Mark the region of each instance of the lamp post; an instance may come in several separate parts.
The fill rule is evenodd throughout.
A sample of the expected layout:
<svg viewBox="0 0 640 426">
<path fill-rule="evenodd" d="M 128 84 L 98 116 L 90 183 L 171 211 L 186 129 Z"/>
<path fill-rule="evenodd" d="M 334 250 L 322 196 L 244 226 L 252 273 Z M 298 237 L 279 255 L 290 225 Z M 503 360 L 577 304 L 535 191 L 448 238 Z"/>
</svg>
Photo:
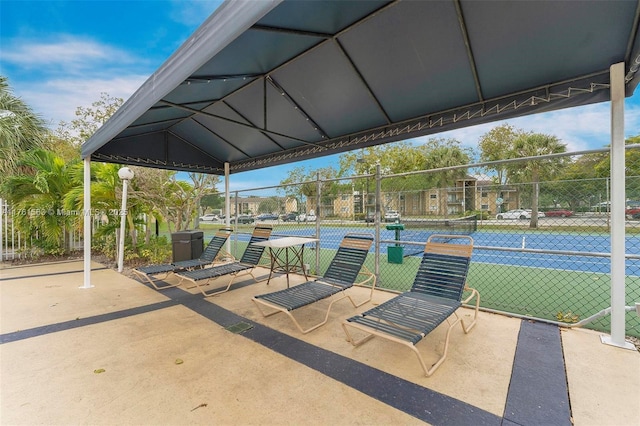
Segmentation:
<svg viewBox="0 0 640 426">
<path fill-rule="evenodd" d="M 120 213 L 121 218 L 120 231 L 120 235 L 118 253 L 118 272 L 123 272 L 123 267 L 125 234 L 126 214 L 127 196 L 127 192 L 129 180 L 133 179 L 134 173 L 129 167 L 124 167 L 118 170 L 118 175 L 123 182 L 122 203 Z"/>
</svg>

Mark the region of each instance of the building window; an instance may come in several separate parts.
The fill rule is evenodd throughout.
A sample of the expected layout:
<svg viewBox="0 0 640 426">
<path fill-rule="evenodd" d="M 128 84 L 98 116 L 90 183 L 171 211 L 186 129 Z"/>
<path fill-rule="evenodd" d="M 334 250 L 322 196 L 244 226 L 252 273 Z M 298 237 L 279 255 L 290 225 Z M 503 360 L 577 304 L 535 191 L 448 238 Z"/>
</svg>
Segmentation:
<svg viewBox="0 0 640 426">
<path fill-rule="evenodd" d="M 432 199 L 436 199 L 437 198 L 437 194 L 430 194 L 430 198 Z"/>
<path fill-rule="evenodd" d="M 481 206 L 481 210 L 489 210 L 489 205 L 487 204 L 482 204 Z"/>
</svg>

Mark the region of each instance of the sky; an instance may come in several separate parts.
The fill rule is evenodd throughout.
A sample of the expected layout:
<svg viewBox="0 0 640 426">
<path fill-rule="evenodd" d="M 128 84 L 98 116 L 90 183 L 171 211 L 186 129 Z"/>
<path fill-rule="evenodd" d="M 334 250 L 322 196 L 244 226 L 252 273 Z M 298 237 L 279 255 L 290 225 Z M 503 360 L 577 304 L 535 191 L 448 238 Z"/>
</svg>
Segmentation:
<svg viewBox="0 0 640 426">
<path fill-rule="evenodd" d="M 0 0 L 0 75 L 7 77 L 14 95 L 20 98 L 54 130 L 61 121 L 71 122 L 78 107 L 89 107 L 105 93 L 112 97 L 129 98 L 200 25 L 220 4 L 221 0 L 44 1 Z M 465 146 L 476 147 L 481 136 L 497 125 L 508 123 L 519 129 L 555 135 L 566 145 L 569 152 L 606 147 L 610 142 L 610 103 L 597 104 L 497 122 L 441 133 L 430 137 L 456 138 Z M 293 167 L 304 166 L 308 171 L 332 165 L 337 166 L 339 156 L 335 155 L 312 160 L 230 175 L 231 191 L 277 185 Z M 625 137 L 640 135 L 640 87 L 632 97 L 625 100 Z M 420 137 L 411 142 L 420 144 Z"/>
</svg>

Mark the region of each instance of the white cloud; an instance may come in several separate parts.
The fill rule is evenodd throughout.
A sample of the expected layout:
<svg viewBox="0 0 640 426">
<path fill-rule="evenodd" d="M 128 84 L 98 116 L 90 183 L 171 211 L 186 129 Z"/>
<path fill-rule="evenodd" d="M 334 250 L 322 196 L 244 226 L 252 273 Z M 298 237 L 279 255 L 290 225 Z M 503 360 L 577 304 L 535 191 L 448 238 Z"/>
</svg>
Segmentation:
<svg viewBox="0 0 640 426">
<path fill-rule="evenodd" d="M 61 120 L 69 122 L 75 118 L 75 111 L 79 106 L 87 107 L 99 100 L 103 92 L 113 97 L 119 97 L 126 100 L 141 86 L 148 76 L 131 74 L 124 76 L 114 76 L 110 78 L 93 77 L 84 79 L 68 78 L 61 78 L 44 81 L 40 84 L 34 85 L 27 83 L 14 85 L 15 93 L 23 99 L 33 110 L 47 121 L 50 128 L 56 128 Z"/>
<path fill-rule="evenodd" d="M 69 73 L 77 73 L 93 69 L 100 65 L 118 64 L 118 65 L 134 63 L 134 58 L 125 51 L 89 39 L 66 35 L 49 36 L 49 41 L 44 42 L 24 39 L 13 40 L 3 46 L 3 63 L 11 65 L 26 70 L 36 69 L 40 72 L 50 73 L 63 71 Z"/>
<path fill-rule="evenodd" d="M 87 107 L 100 99 L 102 93 L 106 93 L 110 96 L 128 99 L 142 84 L 154 70 L 145 70 L 148 65 L 147 58 L 136 58 L 126 51 L 88 39 L 67 35 L 58 35 L 48 38 L 45 43 L 40 40 L 16 39 L 3 44 L 2 67 L 13 72 L 8 73 L 13 91 L 19 97 L 46 121 L 50 128 L 56 128 L 61 121 L 69 122 L 75 118 L 75 112 L 78 107 Z"/>
</svg>

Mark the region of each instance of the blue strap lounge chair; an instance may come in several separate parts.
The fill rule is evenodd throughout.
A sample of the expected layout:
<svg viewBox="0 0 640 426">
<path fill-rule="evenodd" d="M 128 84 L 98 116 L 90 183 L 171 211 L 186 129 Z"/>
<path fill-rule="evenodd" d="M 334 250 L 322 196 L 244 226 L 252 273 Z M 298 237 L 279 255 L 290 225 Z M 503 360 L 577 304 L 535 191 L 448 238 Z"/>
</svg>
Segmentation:
<svg viewBox="0 0 640 426">
<path fill-rule="evenodd" d="M 411 289 L 359 315 L 350 318 L 343 322 L 343 328 L 349 341 L 356 347 L 374 337 L 381 337 L 410 347 L 417 356 L 426 376 L 431 376 L 446 358 L 451 330 L 459 322 L 467 334 L 476 323 L 479 305 L 479 293 L 474 289 L 466 287 L 466 280 L 473 247 L 473 240 L 470 236 L 452 235 L 432 235 L 428 239 L 419 269 Z M 429 369 L 415 345 L 445 320 L 449 323 L 442 355 Z M 456 311 L 464 303 L 468 303 L 475 295 L 476 301 L 473 321 L 468 325 L 459 317 Z M 351 327 L 367 334 L 356 342 L 349 331 Z M 467 299 L 461 301 L 464 289 L 471 292 Z"/>
<path fill-rule="evenodd" d="M 171 284 L 167 283 L 158 286 L 157 282 L 165 280 L 170 274 L 183 271 L 203 268 L 212 265 L 217 259 L 223 256 L 233 259 L 233 257 L 222 248 L 233 230 L 224 228 L 216 232 L 199 258 L 195 259 L 174 262 L 169 264 L 151 265 L 137 268 L 132 271 L 142 279 L 146 279 L 153 287 L 159 290 L 180 285 L 180 282 Z"/>
<path fill-rule="evenodd" d="M 375 284 L 375 275 L 371 273 L 363 266 L 373 241 L 373 236 L 369 234 L 358 234 L 350 233 L 344 237 L 333 259 L 325 273 L 322 277 L 282 290 L 253 297 L 253 301 L 264 317 L 282 312 L 289 316 L 299 330 L 304 334 L 316 329 L 323 325 L 328 321 L 330 310 L 334 303 L 347 297 L 355 308 L 371 300 Z M 292 314 L 294 310 L 336 295 L 328 306 L 324 320 L 306 329 L 303 328 Z M 359 275 L 366 275 L 366 279 L 357 284 L 361 285 L 371 282 L 371 291 L 368 299 L 357 305 L 346 291 L 354 285 Z M 262 309 L 261 305 L 270 309 L 266 312 Z"/>
<path fill-rule="evenodd" d="M 255 227 L 250 240 L 240 260 L 203 269 L 184 271 L 175 274 L 184 280 L 193 282 L 200 290 L 204 296 L 211 296 L 228 291 L 237 276 L 242 272 L 250 274 L 257 283 L 258 279 L 253 275 L 253 270 L 258 264 L 264 251 L 264 247 L 258 246 L 252 243 L 264 241 L 269 239 L 272 231 L 272 226 L 260 225 Z M 229 275 L 231 277 L 225 289 L 217 291 L 206 292 L 203 288 L 210 280 Z"/>
</svg>

